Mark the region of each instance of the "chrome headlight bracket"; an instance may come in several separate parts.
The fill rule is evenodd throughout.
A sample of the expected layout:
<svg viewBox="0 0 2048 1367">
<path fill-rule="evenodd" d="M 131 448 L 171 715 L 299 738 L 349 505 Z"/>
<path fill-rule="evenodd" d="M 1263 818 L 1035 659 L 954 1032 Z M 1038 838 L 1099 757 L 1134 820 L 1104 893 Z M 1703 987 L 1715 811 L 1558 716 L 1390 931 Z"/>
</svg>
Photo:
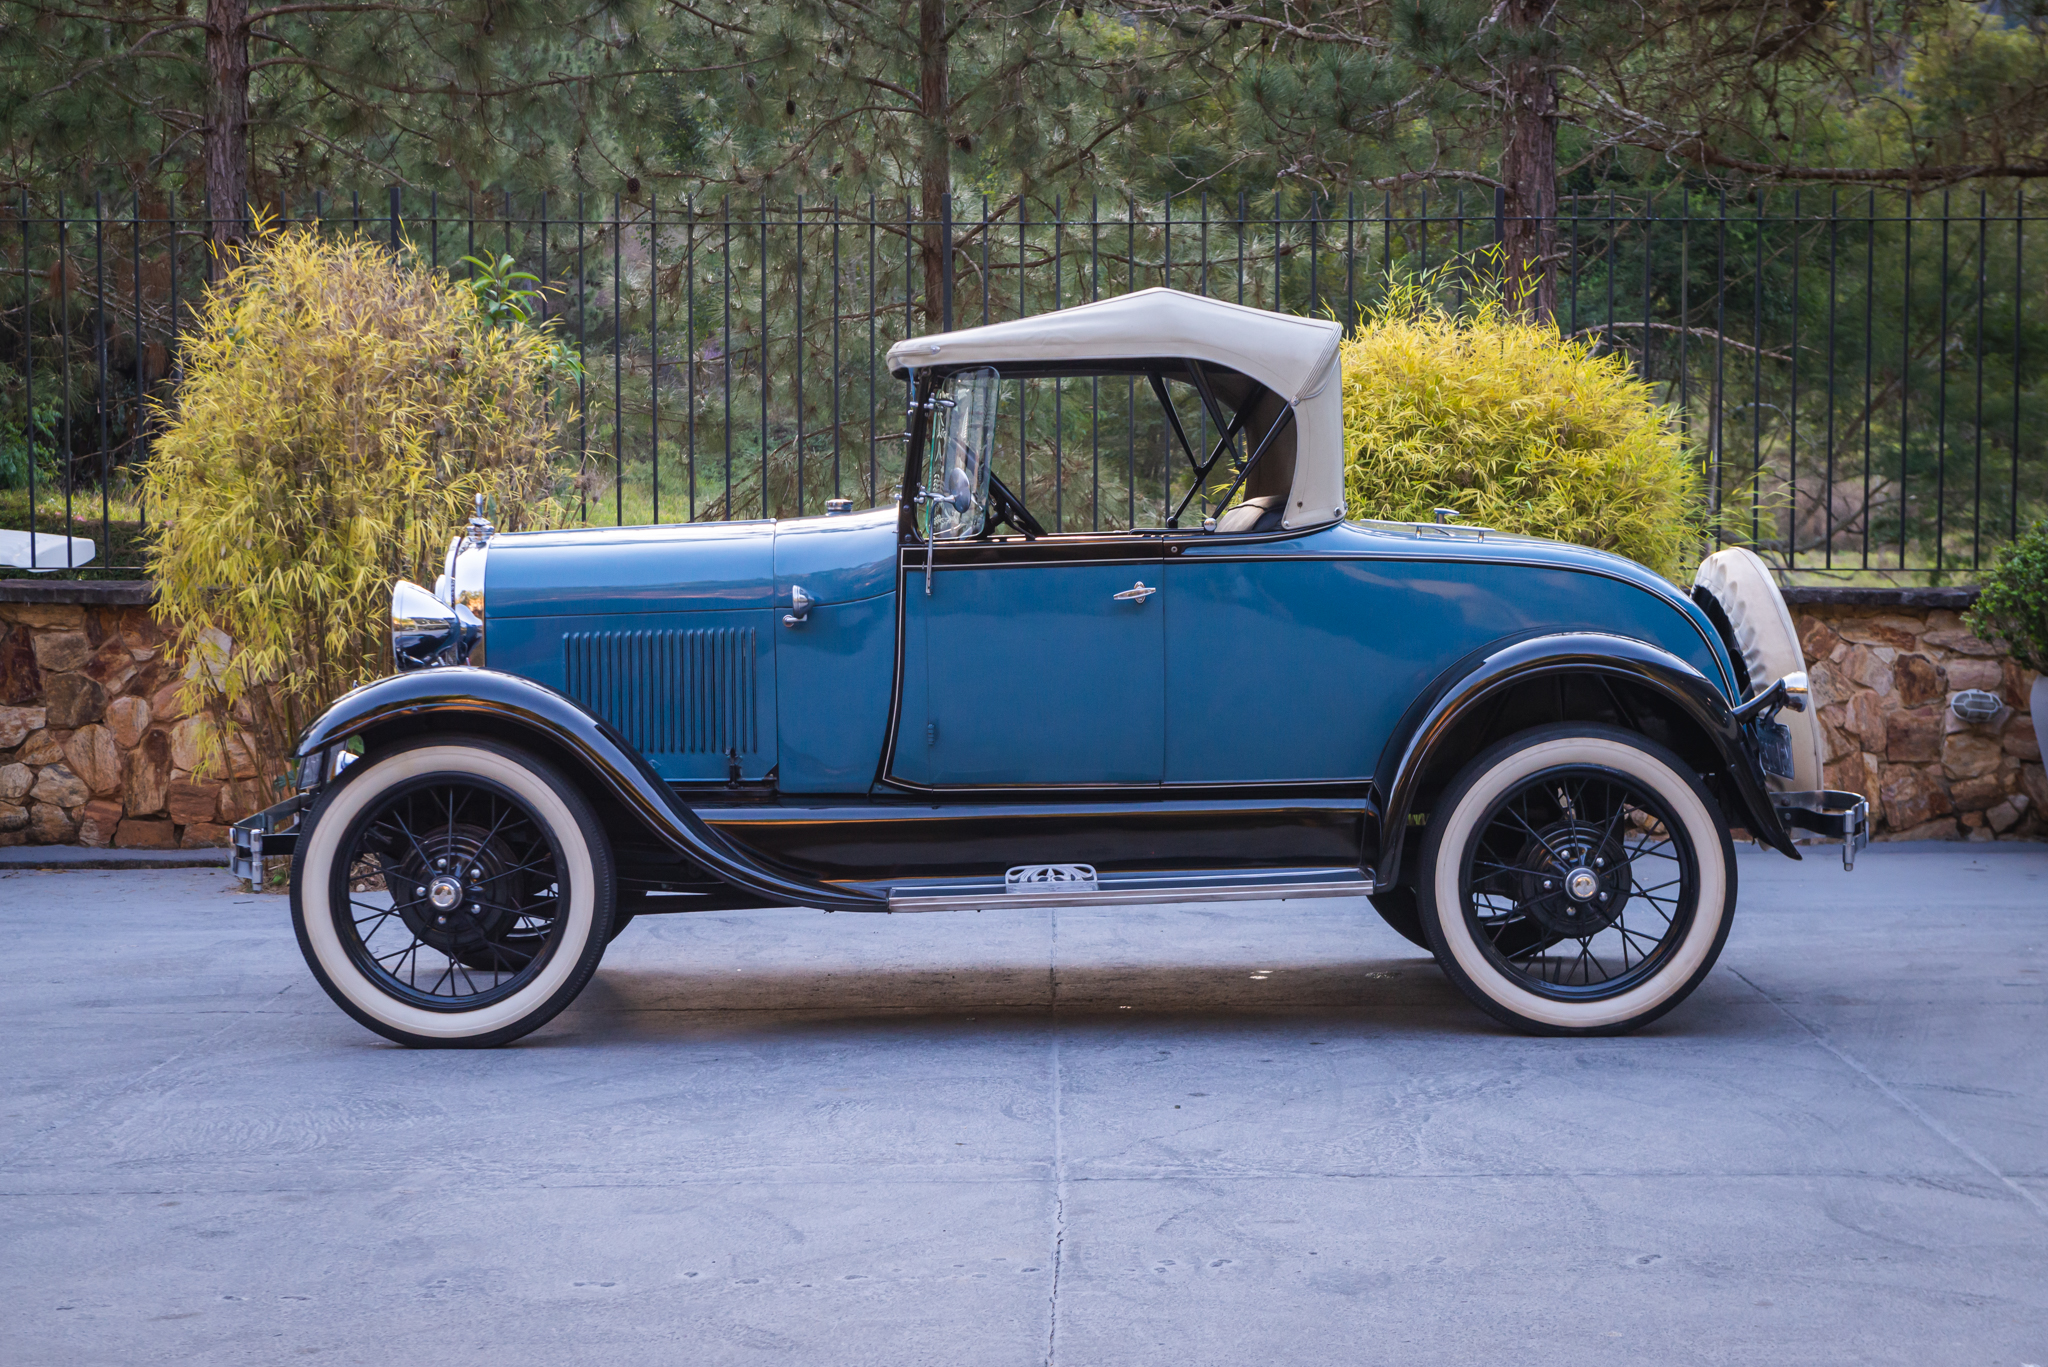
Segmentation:
<svg viewBox="0 0 2048 1367">
<path fill-rule="evenodd" d="M 457 627 L 449 649 L 423 661 L 416 656 L 409 661 L 404 651 L 395 649 L 400 671 L 429 664 L 456 663 L 484 664 L 485 611 L 485 578 L 489 545 L 496 528 L 484 516 L 484 496 L 477 495 L 475 511 L 463 533 L 452 539 L 444 559 L 444 568 L 431 596 L 454 615 Z M 394 591 L 394 642 L 396 647 L 399 614 Z"/>
<path fill-rule="evenodd" d="M 450 591 L 450 604 L 464 627 L 464 642 L 460 662 L 482 666 L 485 658 L 486 619 L 485 604 L 485 578 L 489 548 L 487 544 L 465 542 L 454 562 Z"/>
</svg>

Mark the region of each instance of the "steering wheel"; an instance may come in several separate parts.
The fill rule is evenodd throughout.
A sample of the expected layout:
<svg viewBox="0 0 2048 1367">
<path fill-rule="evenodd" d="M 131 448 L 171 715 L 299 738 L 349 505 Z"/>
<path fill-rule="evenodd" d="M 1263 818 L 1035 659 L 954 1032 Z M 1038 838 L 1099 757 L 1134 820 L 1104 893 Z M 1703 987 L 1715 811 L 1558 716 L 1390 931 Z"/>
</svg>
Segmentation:
<svg viewBox="0 0 2048 1367">
<path fill-rule="evenodd" d="M 991 471 L 989 493 L 989 527 L 1006 524 L 1029 539 L 1047 535 L 1047 531 L 1028 510 L 1023 502 Z"/>
</svg>

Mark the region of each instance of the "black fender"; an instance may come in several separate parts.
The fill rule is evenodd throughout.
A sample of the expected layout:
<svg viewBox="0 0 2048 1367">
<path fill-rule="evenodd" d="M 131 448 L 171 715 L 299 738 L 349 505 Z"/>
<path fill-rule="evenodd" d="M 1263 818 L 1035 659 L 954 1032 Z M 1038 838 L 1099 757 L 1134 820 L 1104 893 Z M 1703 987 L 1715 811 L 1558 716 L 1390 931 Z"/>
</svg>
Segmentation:
<svg viewBox="0 0 2048 1367">
<path fill-rule="evenodd" d="M 515 743 L 523 737 L 543 741 L 578 764 L 588 783 L 615 799 L 654 836 L 713 876 L 773 904 L 841 910 L 887 910 L 884 898 L 819 882 L 779 868 L 733 845 L 682 803 L 632 744 L 574 700 L 545 686 L 511 674 L 471 666 L 444 666 L 391 676 L 360 687 L 341 697 L 305 731 L 294 750 L 301 760 L 351 738 L 401 725 L 409 734 L 430 731 L 469 732 Z"/>
<path fill-rule="evenodd" d="M 1385 799 L 1374 878 L 1380 887 L 1392 887 L 1399 878 L 1403 839 L 1421 782 L 1450 735 L 1512 687 L 1537 678 L 1560 675 L 1599 676 L 1635 684 L 1676 705 L 1718 751 L 1737 809 L 1726 814 L 1732 824 L 1745 826 L 1759 841 L 1795 859 L 1801 858 L 1770 799 L 1758 762 L 1745 743 L 1743 730 L 1721 689 L 1692 665 L 1663 648 L 1629 637 L 1587 631 L 1526 637 L 1486 647 L 1452 666 L 1409 710 L 1382 753 L 1374 782 Z"/>
</svg>

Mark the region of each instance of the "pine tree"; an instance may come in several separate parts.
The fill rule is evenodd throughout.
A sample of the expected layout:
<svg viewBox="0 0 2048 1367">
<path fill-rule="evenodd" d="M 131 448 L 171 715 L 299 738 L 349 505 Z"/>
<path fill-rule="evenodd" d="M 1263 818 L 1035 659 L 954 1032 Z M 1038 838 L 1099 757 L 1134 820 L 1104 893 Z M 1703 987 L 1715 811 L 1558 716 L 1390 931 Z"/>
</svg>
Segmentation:
<svg viewBox="0 0 2048 1367">
<path fill-rule="evenodd" d="M 1928 188 L 1976 177 L 2028 178 L 2048 175 L 2048 27 L 2031 8 L 2000 14 L 1936 0 L 1861 0 L 1850 6 L 1802 0 L 1664 0 L 1626 6 L 1545 0 L 1356 0 L 1304 5 L 1295 0 L 1127 0 L 1134 14 L 1201 35 L 1201 69 L 1220 98 L 1219 141 L 1265 150 L 1265 166 L 1345 184 L 1393 188 L 1424 180 L 1476 182 L 1497 192 L 1507 289 L 1535 314 L 1551 312 L 1558 184 L 1569 175 L 1670 181 L 1683 174 L 1743 187 L 1772 181 Z"/>
<path fill-rule="evenodd" d="M 693 26 L 675 29 L 674 64 L 709 71 L 722 57 L 729 67 L 700 86 L 694 123 L 715 129 L 716 162 L 678 171 L 708 182 L 790 194 L 849 195 L 869 191 L 916 200 L 921 229 L 918 248 L 926 301 L 942 297 L 944 226 L 960 181 L 995 194 L 997 217 L 1026 201 L 1116 179 L 1125 145 L 1148 122 L 1167 118 L 1197 92 L 1183 81 L 1185 50 L 1170 30 L 1092 14 L 1078 0 L 902 0 L 882 8 L 850 0 L 795 0 L 768 8 L 728 1 L 716 6 L 692 5 Z"/>
<path fill-rule="evenodd" d="M 423 6 L 385 0 L 206 1 L 202 13 L 185 0 L 0 1 L 0 69 L 7 71 L 0 124 L 18 182 L 76 176 L 155 189 L 167 174 L 203 191 L 222 236 L 236 234 L 253 199 L 339 182 L 463 186 L 607 174 L 618 149 L 616 131 L 635 77 L 659 70 L 643 39 L 651 13 L 640 0 L 444 0 Z"/>
</svg>

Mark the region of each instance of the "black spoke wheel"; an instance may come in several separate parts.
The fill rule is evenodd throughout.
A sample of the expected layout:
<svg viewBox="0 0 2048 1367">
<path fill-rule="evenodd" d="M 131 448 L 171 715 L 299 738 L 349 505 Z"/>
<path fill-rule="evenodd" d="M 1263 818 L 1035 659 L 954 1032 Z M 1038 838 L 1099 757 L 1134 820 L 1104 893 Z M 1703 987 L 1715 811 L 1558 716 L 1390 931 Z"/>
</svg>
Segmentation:
<svg viewBox="0 0 2048 1367">
<path fill-rule="evenodd" d="M 505 1043 L 544 1024 L 573 1000 L 595 971 L 614 926 L 615 878 L 607 835 L 583 793 L 541 758 L 479 737 L 415 741 L 373 751 L 328 785 L 304 820 L 293 860 L 293 925 L 310 968 L 330 997 L 357 1021 L 388 1038 L 419 1047 L 479 1047 Z"/>
<path fill-rule="evenodd" d="M 1449 783 L 1430 815 L 1421 853 L 1416 905 L 1423 930 L 1444 972 L 1483 1010 L 1518 1029 L 1544 1034 L 1613 1034 L 1637 1028 L 1682 1002 L 1713 967 L 1731 924 L 1736 888 L 1732 843 L 1718 807 L 1700 779 L 1676 754 L 1636 733 L 1591 723 L 1560 723 L 1510 736 L 1476 757 Z"/>
<path fill-rule="evenodd" d="M 1525 779 L 1497 800 L 1468 842 L 1464 858 L 1462 910 L 1473 936 L 1497 966 L 1527 990 L 1561 1000 L 1596 1000 L 1621 994 L 1653 975 L 1683 940 L 1698 899 L 1698 859 L 1688 836 L 1666 804 L 1645 785 L 1612 768 L 1565 764 Z"/>
<path fill-rule="evenodd" d="M 502 786 L 485 780 L 432 777 L 397 786 L 357 818 L 343 840 L 345 856 L 335 862 L 331 903 L 338 933 L 359 968 L 394 997 L 434 1010 L 468 1010 L 509 996 L 535 976 L 559 943 L 566 878 L 555 841 L 530 810 Z"/>
</svg>

